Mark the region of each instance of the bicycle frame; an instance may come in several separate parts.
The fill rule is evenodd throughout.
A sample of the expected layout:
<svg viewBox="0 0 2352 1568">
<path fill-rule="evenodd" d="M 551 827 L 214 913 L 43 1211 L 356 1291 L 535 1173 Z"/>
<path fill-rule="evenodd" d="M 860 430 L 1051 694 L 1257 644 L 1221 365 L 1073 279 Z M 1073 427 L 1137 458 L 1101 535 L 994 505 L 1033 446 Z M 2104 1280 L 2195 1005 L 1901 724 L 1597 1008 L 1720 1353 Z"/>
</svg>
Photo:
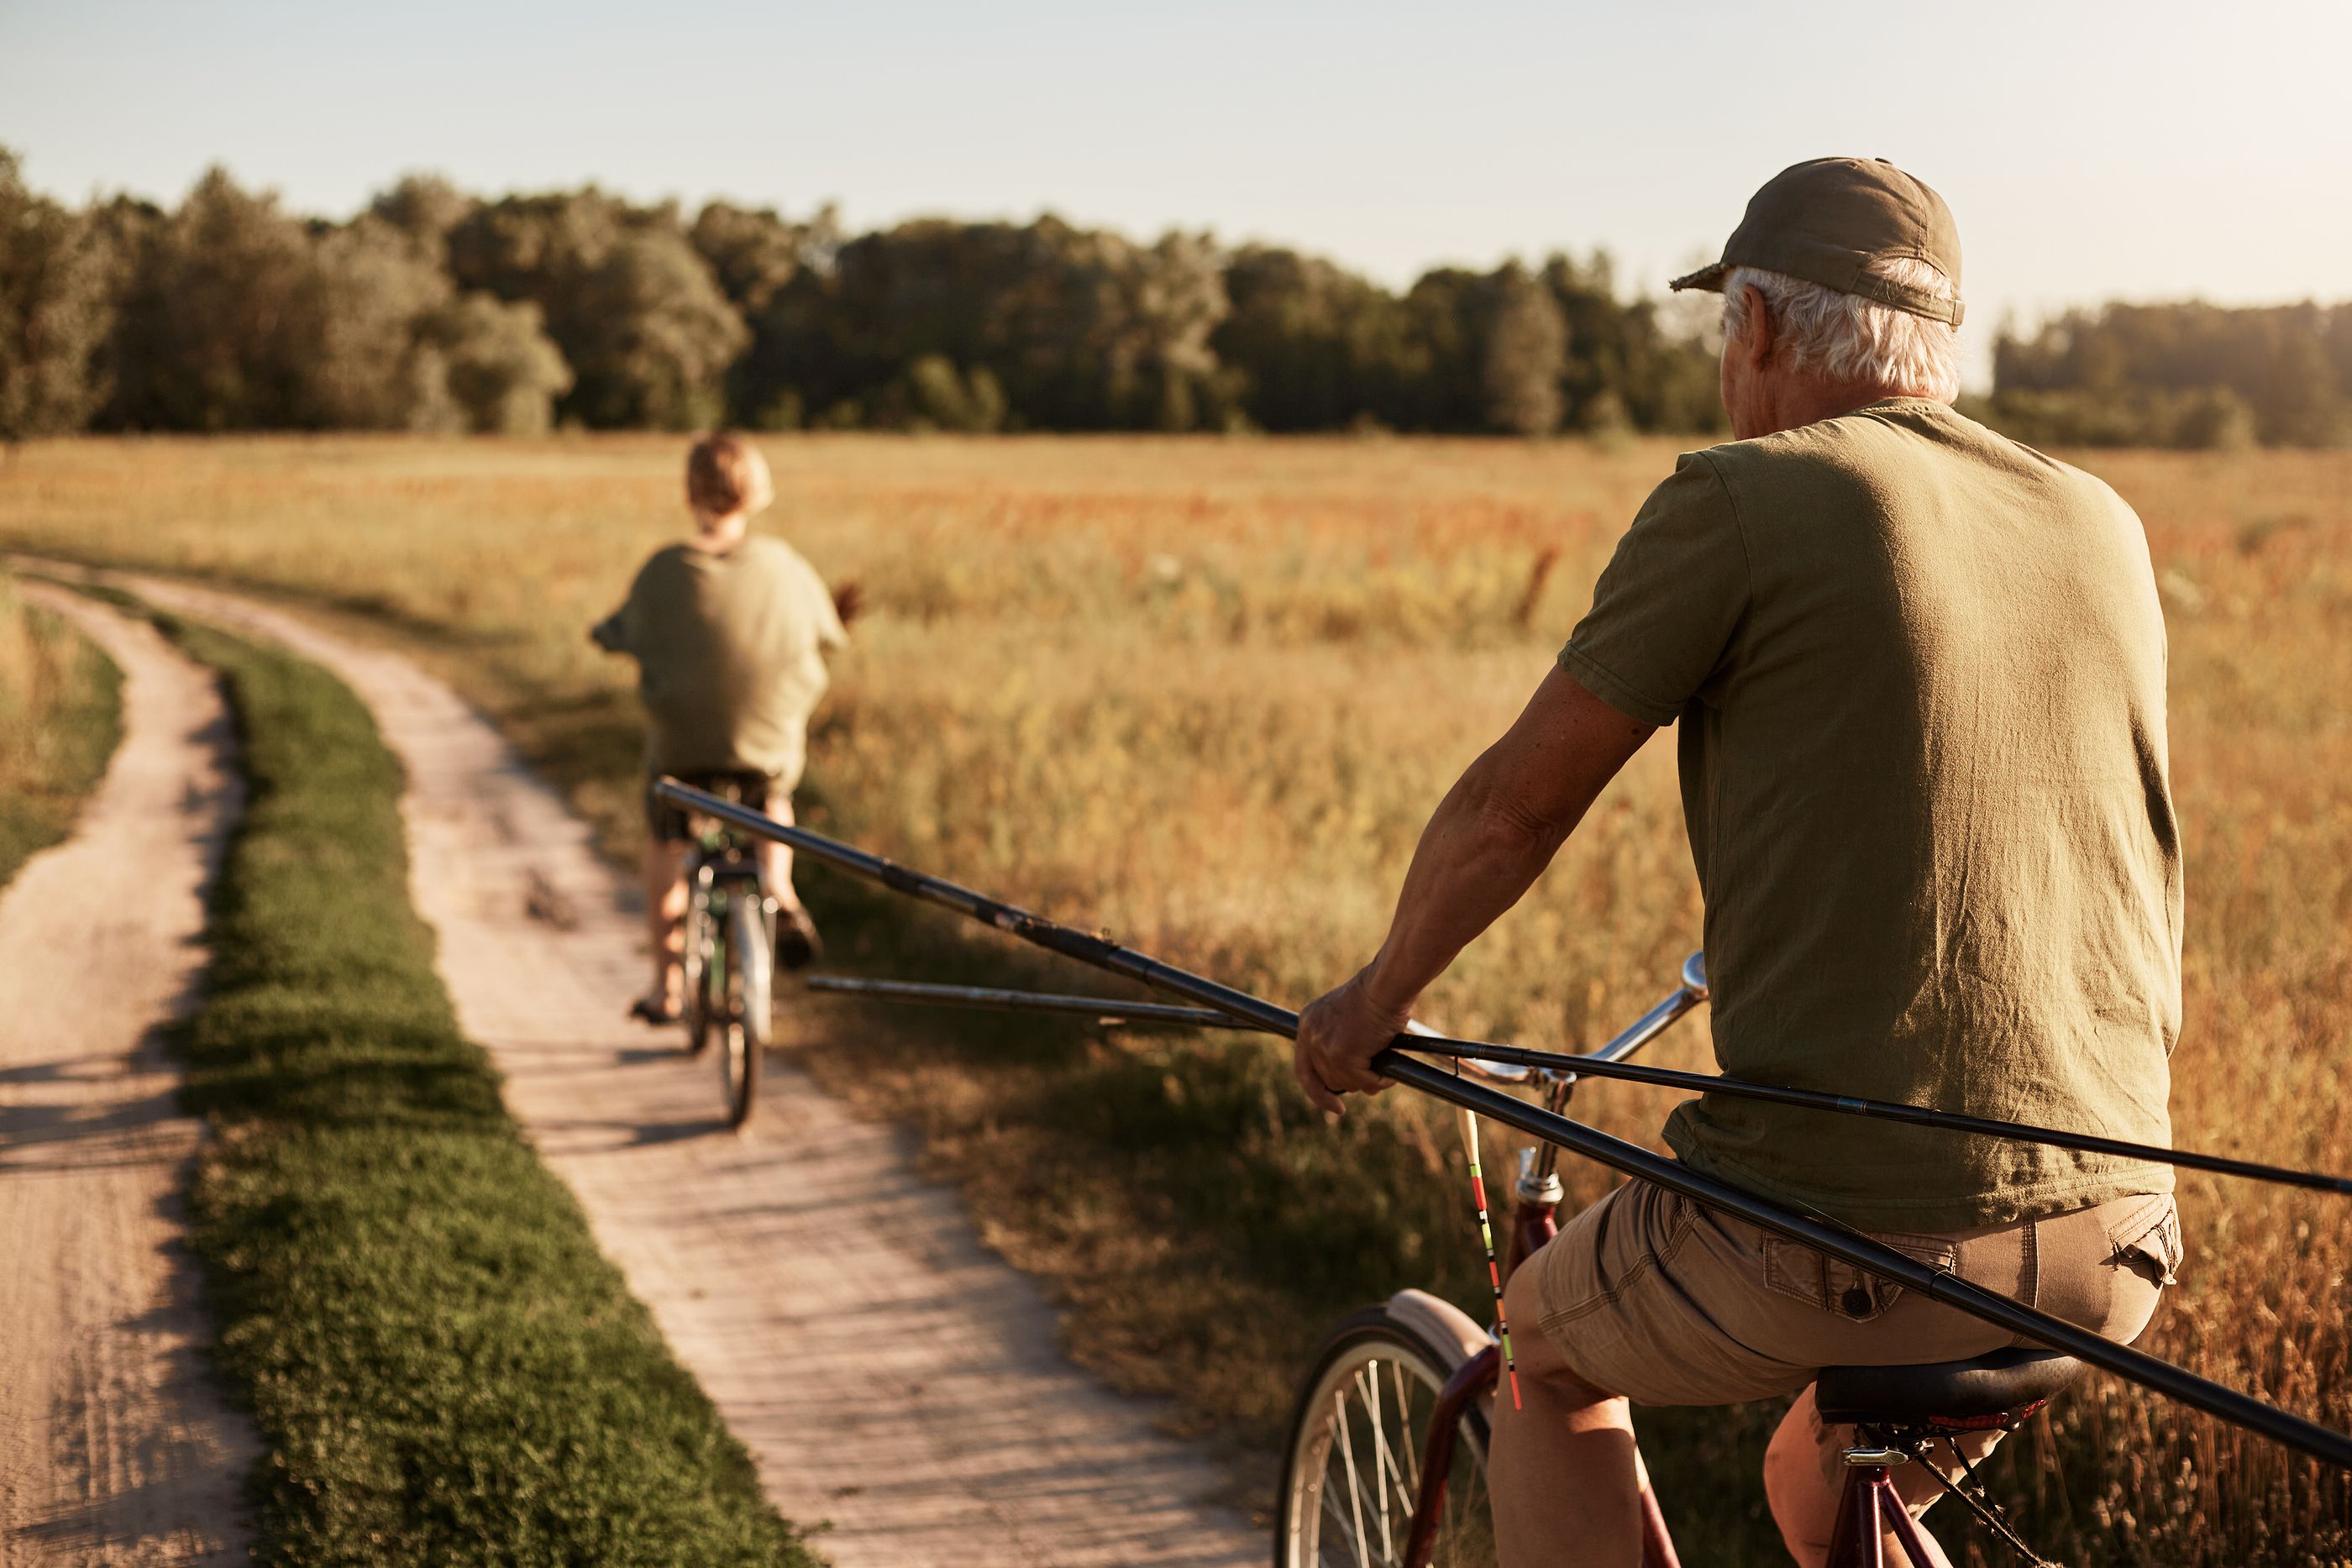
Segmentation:
<svg viewBox="0 0 2352 1568">
<path fill-rule="evenodd" d="M 1885 1568 L 1883 1540 L 1888 1530 L 1895 1534 L 1913 1568 L 1933 1562 L 1919 1528 L 1893 1483 L 1890 1467 L 1906 1458 L 1897 1453 L 1858 1448 L 1848 1450 L 1846 1473 L 1827 1562 L 1830 1568 Z"/>
<path fill-rule="evenodd" d="M 759 873 L 757 859 L 746 855 L 740 862 L 724 854 L 708 855 L 698 848 L 689 853 L 687 867 L 690 901 L 702 913 L 706 930 L 717 936 L 717 922 L 723 918 L 729 900 L 747 891 L 755 898 L 765 899 L 764 879 Z M 715 984 L 723 988 L 726 977 L 723 968 L 714 972 L 707 970 L 700 976 L 706 987 Z M 722 934 L 716 945 L 723 952 L 725 945 Z"/>
<path fill-rule="evenodd" d="M 725 999 L 727 944 L 723 925 L 730 900 L 745 891 L 766 905 L 771 901 L 763 865 L 754 845 L 725 821 L 699 814 L 688 820 L 692 835 L 681 871 L 688 887 L 688 906 L 683 920 L 682 960 L 690 1027 L 698 1051 L 702 1039 L 700 1019 Z"/>
</svg>

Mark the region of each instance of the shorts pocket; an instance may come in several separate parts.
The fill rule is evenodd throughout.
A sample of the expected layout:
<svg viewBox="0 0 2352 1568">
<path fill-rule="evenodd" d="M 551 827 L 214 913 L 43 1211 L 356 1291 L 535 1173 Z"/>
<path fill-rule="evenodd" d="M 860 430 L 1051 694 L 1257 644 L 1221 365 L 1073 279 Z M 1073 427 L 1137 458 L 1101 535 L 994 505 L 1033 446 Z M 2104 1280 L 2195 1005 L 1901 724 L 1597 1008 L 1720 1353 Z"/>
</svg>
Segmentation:
<svg viewBox="0 0 2352 1568">
<path fill-rule="evenodd" d="M 1903 1286 L 1797 1242 L 1768 1234 L 1762 1238 L 1762 1277 L 1767 1288 L 1854 1322 L 1866 1322 L 1882 1315 L 1905 1293 Z M 1958 1259 L 1954 1244 L 1945 1238 L 1908 1233 L 1872 1233 L 1867 1238 L 1940 1271 L 1952 1271 Z"/>
<path fill-rule="evenodd" d="M 1588 1224 L 1582 1215 L 1534 1255 L 1542 1263 L 1539 1325 L 1549 1332 L 1602 1314 L 1604 1318 L 1672 1264 L 1701 1218 L 1701 1211 L 1686 1198 L 1631 1181 L 1606 1197 L 1587 1214 L 1606 1224 Z"/>
<path fill-rule="evenodd" d="M 2126 1210 L 2121 1218 L 2107 1227 L 2111 1262 L 2128 1268 L 2159 1288 L 2177 1282 L 2177 1274 L 2186 1257 L 2176 1202 L 2172 1197 L 2161 1194 Z"/>
</svg>

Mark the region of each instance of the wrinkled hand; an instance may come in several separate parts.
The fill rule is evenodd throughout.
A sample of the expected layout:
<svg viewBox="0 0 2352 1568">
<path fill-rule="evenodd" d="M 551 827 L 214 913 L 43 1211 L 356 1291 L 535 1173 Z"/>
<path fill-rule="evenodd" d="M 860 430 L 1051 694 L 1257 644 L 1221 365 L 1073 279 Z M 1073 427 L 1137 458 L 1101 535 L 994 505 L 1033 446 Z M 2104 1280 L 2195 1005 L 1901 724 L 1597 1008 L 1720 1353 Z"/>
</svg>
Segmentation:
<svg viewBox="0 0 2352 1568">
<path fill-rule="evenodd" d="M 837 618 L 845 627 L 856 618 L 865 605 L 865 592 L 860 583 L 852 580 L 841 583 L 835 591 L 833 597 Z"/>
<path fill-rule="evenodd" d="M 1368 1062 L 1406 1028 L 1410 1010 L 1385 1010 L 1369 996 L 1362 972 L 1313 1003 L 1302 1012 L 1294 1053 L 1294 1072 L 1310 1102 L 1320 1109 L 1337 1115 L 1342 1112 L 1340 1095 L 1349 1092 L 1378 1094 L 1392 1084 L 1370 1070 Z"/>
</svg>

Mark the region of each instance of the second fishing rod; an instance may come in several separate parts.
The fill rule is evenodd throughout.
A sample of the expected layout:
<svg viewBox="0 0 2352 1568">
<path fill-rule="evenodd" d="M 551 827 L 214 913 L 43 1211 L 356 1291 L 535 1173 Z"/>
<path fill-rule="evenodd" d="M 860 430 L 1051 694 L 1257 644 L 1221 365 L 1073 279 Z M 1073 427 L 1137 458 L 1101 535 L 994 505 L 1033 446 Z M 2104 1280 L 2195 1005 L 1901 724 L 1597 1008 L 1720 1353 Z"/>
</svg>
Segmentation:
<svg viewBox="0 0 2352 1568">
<path fill-rule="evenodd" d="M 1451 1038 L 1416 1028 L 1398 1047 L 1468 1064 L 1490 1076 L 1497 1064 L 1579 1077 L 1621 1081 L 2122 1157 L 2341 1196 L 2352 1196 L 2352 1178 L 2227 1156 L 1883 1101 L 1617 1061 L 1707 998 L 1698 954 L 1685 966 L 1685 983 L 1624 1033 L 1591 1055 L 1569 1054 Z M 1118 1020 L 1271 1032 L 1264 1025 L 1239 1020 L 1215 1009 L 1003 989 L 819 977 L 810 979 L 812 988 L 918 1003 L 1001 1010 L 1027 1010 L 1100 1017 Z"/>
</svg>

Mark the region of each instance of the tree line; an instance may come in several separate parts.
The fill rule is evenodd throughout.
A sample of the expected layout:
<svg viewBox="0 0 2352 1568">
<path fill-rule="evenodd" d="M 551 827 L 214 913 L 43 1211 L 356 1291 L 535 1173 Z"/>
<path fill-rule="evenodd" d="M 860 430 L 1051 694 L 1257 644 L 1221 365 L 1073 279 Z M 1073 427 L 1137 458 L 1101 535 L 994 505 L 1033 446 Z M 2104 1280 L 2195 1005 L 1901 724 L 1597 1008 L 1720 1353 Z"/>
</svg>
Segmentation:
<svg viewBox="0 0 2352 1568">
<path fill-rule="evenodd" d="M 925 219 L 852 235 L 828 208 L 801 220 L 728 203 L 637 204 L 596 188 L 480 198 L 431 176 L 404 178 L 345 223 L 300 216 L 215 169 L 171 209 L 122 194 L 71 208 L 28 188 L 12 153 L 0 147 L 0 438 L 83 431 L 380 430 L 530 434 L 555 427 L 824 429 L 1505 432 L 1720 431 L 1709 302 L 1627 297 L 1604 254 L 1428 271 L 1402 291 L 1295 250 L 1173 231 L 1149 244 L 1045 215 L 1026 224 Z M 1998 344 L 1995 392 L 1975 410 L 2029 441 L 2200 446 L 2352 441 L 2352 306 L 2240 310 L 2181 304 L 2077 311 Z"/>
<path fill-rule="evenodd" d="M 2036 444 L 2132 445 L 2215 449 L 2262 445 L 2317 447 L 2352 445 L 2352 304 L 2231 308 L 2192 303 L 2112 305 L 2064 313 L 2029 337 L 2004 332 L 1996 349 L 1995 390 L 1984 413 L 2001 428 Z"/>
<path fill-rule="evenodd" d="M 0 149 L 0 435 L 97 431 L 395 430 L 528 434 L 551 428 L 855 427 L 961 430 L 1324 430 L 1376 425 L 1404 431 L 1706 430 L 1718 423 L 1711 352 L 1651 300 L 1621 298 L 1606 256 L 1430 271 L 1401 294 L 1318 257 L 1178 232 L 1147 244 L 1045 215 L 1027 224 L 921 220 L 852 235 L 827 209 L 802 220 L 718 201 L 692 213 L 588 189 L 478 198 L 433 177 L 404 178 L 346 223 L 301 217 L 215 169 L 171 209 L 121 194 L 72 209 L 26 186 L 15 158 Z"/>
</svg>

